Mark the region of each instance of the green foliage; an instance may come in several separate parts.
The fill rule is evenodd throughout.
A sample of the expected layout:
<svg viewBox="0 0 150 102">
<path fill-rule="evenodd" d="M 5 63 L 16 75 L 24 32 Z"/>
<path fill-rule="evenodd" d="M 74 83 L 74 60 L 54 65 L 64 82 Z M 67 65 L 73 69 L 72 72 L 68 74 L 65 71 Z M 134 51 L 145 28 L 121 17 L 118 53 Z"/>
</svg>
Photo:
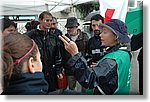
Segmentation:
<svg viewBox="0 0 150 102">
<path fill-rule="evenodd" d="M 90 2 L 88 3 L 80 4 L 76 6 L 76 9 L 79 10 L 81 17 L 81 19 L 84 19 L 88 14 L 94 10 L 99 10 L 99 2 Z"/>
</svg>

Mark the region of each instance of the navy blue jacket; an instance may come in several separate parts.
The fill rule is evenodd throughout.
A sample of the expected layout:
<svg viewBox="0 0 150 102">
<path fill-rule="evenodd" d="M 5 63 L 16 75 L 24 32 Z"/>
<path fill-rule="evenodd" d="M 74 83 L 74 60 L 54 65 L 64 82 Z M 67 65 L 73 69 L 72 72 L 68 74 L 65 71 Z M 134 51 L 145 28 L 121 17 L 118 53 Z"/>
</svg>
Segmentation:
<svg viewBox="0 0 150 102">
<path fill-rule="evenodd" d="M 9 86 L 6 87 L 2 93 L 4 95 L 43 95 L 48 93 L 48 84 L 44 78 L 44 77 L 43 73 L 39 72 L 37 72 L 33 74 L 31 73 L 25 73 L 17 75 L 13 75 L 9 83 Z"/>
</svg>

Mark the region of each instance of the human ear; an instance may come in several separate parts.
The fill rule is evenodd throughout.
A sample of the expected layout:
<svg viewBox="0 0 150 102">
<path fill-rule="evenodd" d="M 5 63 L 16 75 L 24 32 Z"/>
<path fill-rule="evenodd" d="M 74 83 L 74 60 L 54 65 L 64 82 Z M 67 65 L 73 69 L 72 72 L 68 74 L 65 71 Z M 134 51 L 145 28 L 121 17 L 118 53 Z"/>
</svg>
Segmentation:
<svg viewBox="0 0 150 102">
<path fill-rule="evenodd" d="M 29 70 L 31 73 L 35 73 L 35 65 L 33 57 L 30 57 L 28 61 L 28 66 Z"/>
<path fill-rule="evenodd" d="M 118 40 L 118 36 L 116 34 L 115 36 L 115 40 Z"/>
</svg>

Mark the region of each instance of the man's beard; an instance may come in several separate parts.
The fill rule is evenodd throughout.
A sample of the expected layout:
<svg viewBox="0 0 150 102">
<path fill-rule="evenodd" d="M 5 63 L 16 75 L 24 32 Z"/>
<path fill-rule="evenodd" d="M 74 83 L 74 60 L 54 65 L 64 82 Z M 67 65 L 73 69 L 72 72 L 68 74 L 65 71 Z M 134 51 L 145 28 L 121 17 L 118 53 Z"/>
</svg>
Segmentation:
<svg viewBox="0 0 150 102">
<path fill-rule="evenodd" d="M 55 30 L 55 28 L 50 28 L 51 30 Z"/>
<path fill-rule="evenodd" d="M 99 30 L 94 30 L 94 36 L 99 37 L 99 36 L 102 32 Z"/>
</svg>

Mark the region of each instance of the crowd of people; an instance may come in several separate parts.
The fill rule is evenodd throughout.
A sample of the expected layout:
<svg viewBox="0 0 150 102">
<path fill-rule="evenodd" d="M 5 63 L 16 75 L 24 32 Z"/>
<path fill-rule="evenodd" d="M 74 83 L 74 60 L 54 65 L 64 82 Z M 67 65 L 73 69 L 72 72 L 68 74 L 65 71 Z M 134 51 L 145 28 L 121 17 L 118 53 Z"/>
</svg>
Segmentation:
<svg viewBox="0 0 150 102">
<path fill-rule="evenodd" d="M 17 29 L 16 24 L 8 18 L 1 19 L 2 25 L 3 25 L 0 30 L 2 37 L 2 73 L 3 71 L 2 80 L 2 95 L 42 95 L 40 94 L 48 95 L 87 95 L 89 94 L 98 95 L 104 94 L 109 95 L 125 95 L 130 94 L 130 65 L 132 57 L 130 49 L 130 39 L 128 35 L 127 27 L 124 22 L 118 19 L 112 19 L 104 24 L 104 19 L 99 13 L 91 17 L 91 24 L 90 22 L 91 29 L 94 35 L 93 37 L 89 38 L 88 34 L 78 28 L 80 24 L 79 25 L 78 21 L 76 17 L 71 17 L 67 18 L 66 24 L 64 26 L 67 30 L 66 34 L 62 34 L 61 30 L 57 28 L 58 21 L 50 12 L 44 11 L 39 15 L 38 21 L 32 21 L 26 25 L 27 32 L 23 34 L 18 33 L 16 29 Z M 65 77 L 67 85 L 65 88 L 59 87 L 63 83 L 59 83 L 58 80 L 63 80 Z M 77 82 L 81 85 L 82 89 L 81 91 L 75 90 Z"/>
</svg>

